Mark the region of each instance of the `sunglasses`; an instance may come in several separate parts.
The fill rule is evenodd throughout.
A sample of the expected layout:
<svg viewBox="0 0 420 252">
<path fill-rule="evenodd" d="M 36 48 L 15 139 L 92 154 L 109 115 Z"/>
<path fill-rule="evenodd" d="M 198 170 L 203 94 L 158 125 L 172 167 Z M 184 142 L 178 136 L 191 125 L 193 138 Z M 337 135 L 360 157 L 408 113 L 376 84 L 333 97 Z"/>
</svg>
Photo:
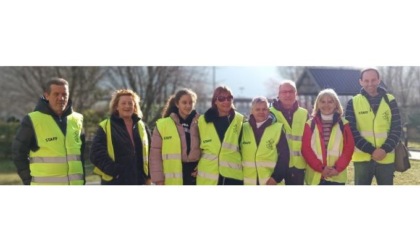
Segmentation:
<svg viewBox="0 0 420 252">
<path fill-rule="evenodd" d="M 224 96 L 219 96 L 216 98 L 219 102 L 223 102 L 227 100 L 228 102 L 232 101 L 233 97 L 234 96 L 226 96 L 228 97 Z"/>
</svg>

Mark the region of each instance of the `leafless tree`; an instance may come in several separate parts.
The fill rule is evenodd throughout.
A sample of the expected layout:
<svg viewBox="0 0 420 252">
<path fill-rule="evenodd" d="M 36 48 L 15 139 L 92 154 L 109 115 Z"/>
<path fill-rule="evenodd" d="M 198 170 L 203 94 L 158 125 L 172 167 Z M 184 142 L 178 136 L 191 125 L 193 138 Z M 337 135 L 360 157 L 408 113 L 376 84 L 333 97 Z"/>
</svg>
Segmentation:
<svg viewBox="0 0 420 252">
<path fill-rule="evenodd" d="M 60 77 L 65 79 L 69 82 L 70 88 L 70 98 L 72 99 L 74 110 L 81 111 L 90 107 L 97 99 L 101 95 L 96 87 L 108 69 L 104 67 L 62 67 L 35 67 L 25 66 L 23 67 L 4 67 L 0 68 L 0 76 L 1 86 L 7 88 L 8 98 L 7 102 L 9 107 L 8 112 L 13 115 L 21 116 L 33 110 L 36 103 L 39 98 L 43 93 L 43 87 L 48 80 L 52 77 Z"/>
<path fill-rule="evenodd" d="M 420 67 L 412 66 L 383 66 L 378 68 L 381 74 L 381 78 L 387 87 L 390 92 L 396 97 L 399 107 L 404 119 L 406 120 L 409 113 L 411 113 L 413 107 L 417 107 L 420 103 L 419 104 L 420 92 Z"/>
<path fill-rule="evenodd" d="M 418 101 L 418 96 L 420 85 L 420 67 L 408 66 L 384 66 L 379 68 L 382 76 L 381 77 L 383 81 L 388 88 L 390 92 L 394 94 L 398 100 L 399 106 L 405 107 L 416 104 Z"/>
<path fill-rule="evenodd" d="M 280 75 L 281 75 L 283 79 L 287 79 L 292 80 L 296 82 L 300 76 L 303 72 L 305 67 L 303 66 L 281 66 L 277 68 Z"/>
<path fill-rule="evenodd" d="M 137 67 L 129 66 L 119 66 L 110 68 L 107 81 L 106 86 L 111 89 L 127 88 L 132 90 L 139 94 L 141 98 L 141 106 L 144 121 L 150 125 L 153 125 L 155 121 L 161 117 L 161 112 L 169 96 L 175 93 L 179 88 L 184 87 L 192 88 L 196 92 L 199 97 L 205 97 L 206 69 L 201 67 L 164 66 L 141 66 Z"/>
</svg>

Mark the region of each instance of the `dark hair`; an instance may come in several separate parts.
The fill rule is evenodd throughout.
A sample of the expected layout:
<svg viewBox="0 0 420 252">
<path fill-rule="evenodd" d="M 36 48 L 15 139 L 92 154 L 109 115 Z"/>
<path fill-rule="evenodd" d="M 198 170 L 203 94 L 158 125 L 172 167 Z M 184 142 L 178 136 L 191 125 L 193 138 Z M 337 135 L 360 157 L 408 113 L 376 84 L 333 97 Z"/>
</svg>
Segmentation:
<svg viewBox="0 0 420 252">
<path fill-rule="evenodd" d="M 216 104 L 215 104 L 217 97 L 221 95 L 223 93 L 228 93 L 228 95 L 233 96 L 232 92 L 229 87 L 225 86 L 219 86 L 214 90 L 212 99 L 211 106 L 212 108 L 216 108 Z M 233 102 L 232 104 L 232 109 L 235 109 Z"/>
<path fill-rule="evenodd" d="M 67 81 L 66 80 L 62 78 L 54 77 L 47 81 L 47 82 L 44 87 L 44 92 L 50 94 L 51 90 L 51 85 L 67 86 L 69 85 Z"/>
<path fill-rule="evenodd" d="M 171 113 L 177 113 L 178 111 L 178 107 L 177 109 L 176 104 L 178 104 L 182 96 L 186 95 L 190 95 L 194 104 L 195 104 L 197 100 L 197 96 L 195 92 L 190 89 L 186 88 L 185 88 L 176 92 L 176 94 L 170 96 L 167 101 L 162 111 L 162 118 L 168 117 Z"/>
<path fill-rule="evenodd" d="M 380 75 L 379 70 L 373 67 L 368 67 L 370 68 L 365 68 L 361 70 L 360 76 L 360 80 L 364 79 L 363 78 L 363 74 L 368 71 L 372 71 L 376 72 L 376 73 L 378 77 L 378 79 L 380 79 Z"/>
</svg>

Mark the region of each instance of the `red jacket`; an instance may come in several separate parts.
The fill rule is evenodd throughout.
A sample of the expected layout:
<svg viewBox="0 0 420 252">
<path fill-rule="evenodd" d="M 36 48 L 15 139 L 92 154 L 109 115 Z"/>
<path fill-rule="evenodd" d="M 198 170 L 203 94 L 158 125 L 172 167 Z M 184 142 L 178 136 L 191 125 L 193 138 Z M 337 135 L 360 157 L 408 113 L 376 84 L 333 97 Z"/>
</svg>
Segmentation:
<svg viewBox="0 0 420 252">
<path fill-rule="evenodd" d="M 311 146 L 311 140 L 313 132 L 310 125 L 306 124 L 305 127 L 302 142 L 302 149 L 301 151 L 304 158 L 308 164 L 312 169 L 321 173 L 323 169 L 327 164 L 326 159 L 327 154 L 323 138 L 322 122 L 319 114 L 313 119 L 320 133 L 320 140 L 322 148 L 322 152 L 323 160 L 319 160 Z M 350 162 L 354 151 L 355 145 L 351 130 L 349 124 L 345 124 L 343 128 L 343 150 L 342 154 L 335 163 L 335 167 L 338 172 L 341 172 L 346 169 Z M 337 113 L 333 119 L 333 128 L 341 119 Z M 332 138 L 329 139 L 332 140 Z"/>
</svg>

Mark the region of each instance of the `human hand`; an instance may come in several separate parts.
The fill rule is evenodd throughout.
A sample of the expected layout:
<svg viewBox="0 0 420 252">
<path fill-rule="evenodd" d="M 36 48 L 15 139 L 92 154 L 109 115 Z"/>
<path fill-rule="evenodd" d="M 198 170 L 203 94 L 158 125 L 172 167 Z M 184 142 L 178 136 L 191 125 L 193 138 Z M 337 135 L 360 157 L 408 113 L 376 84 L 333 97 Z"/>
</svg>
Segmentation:
<svg viewBox="0 0 420 252">
<path fill-rule="evenodd" d="M 277 182 L 271 177 L 267 180 L 266 185 L 277 185 Z"/>
<path fill-rule="evenodd" d="M 154 184 L 158 185 L 165 185 L 165 182 L 163 181 L 159 181 Z"/>
<path fill-rule="evenodd" d="M 322 172 L 322 177 L 327 178 L 333 176 L 332 173 L 332 172 L 334 169 L 334 168 L 330 166 L 326 166 Z"/>
<path fill-rule="evenodd" d="M 195 178 L 196 176 L 197 178 L 197 174 L 198 172 L 197 167 L 195 167 L 193 173 L 192 171 L 191 176 Z"/>
<path fill-rule="evenodd" d="M 386 157 L 387 153 L 381 148 L 377 148 L 372 154 L 372 159 L 375 161 L 380 161 L 384 159 Z"/>
</svg>

